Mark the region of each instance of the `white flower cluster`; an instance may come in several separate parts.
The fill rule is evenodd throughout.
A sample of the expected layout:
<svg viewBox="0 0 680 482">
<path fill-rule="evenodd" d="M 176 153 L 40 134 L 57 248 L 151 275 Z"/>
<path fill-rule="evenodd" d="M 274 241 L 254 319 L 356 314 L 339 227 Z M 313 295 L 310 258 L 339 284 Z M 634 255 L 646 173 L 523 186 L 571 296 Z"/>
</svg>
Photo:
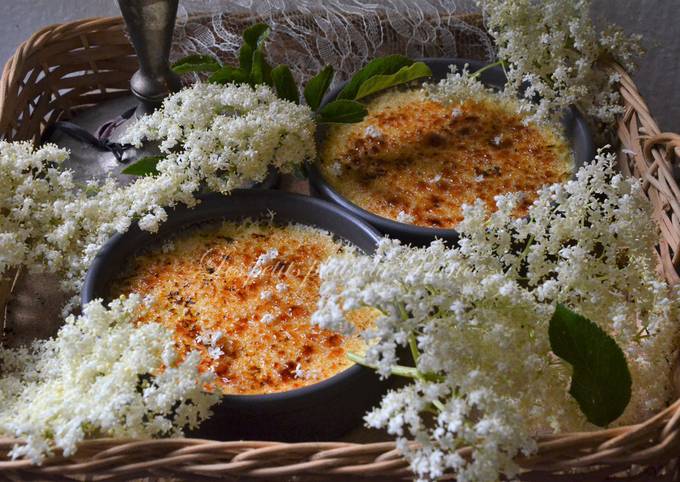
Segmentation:
<svg viewBox="0 0 680 482">
<path fill-rule="evenodd" d="M 0 234 L 0 274 L 9 268 L 23 264 L 32 265 L 41 265 L 52 268 L 61 267 L 60 239 L 69 238 L 71 226 L 63 223 L 61 212 L 63 204 L 71 202 L 73 197 L 74 184 L 70 173 L 58 169 L 69 154 L 53 145 L 46 145 L 35 151 L 28 142 L 18 143 L 0 142 Z"/>
<path fill-rule="evenodd" d="M 143 117 L 131 126 L 123 141 L 140 146 L 144 139 L 161 141 L 160 148 L 167 156 L 156 167 L 160 173 L 171 173 L 179 169 L 194 183 L 205 182 L 209 189 L 224 193 L 266 178 L 270 165 L 284 172 L 290 172 L 297 166 L 315 156 L 314 125 L 311 109 L 280 99 L 269 87 L 262 85 L 251 87 L 247 85 L 219 85 L 208 83 L 197 83 L 165 99 L 162 107 L 150 115 Z"/>
<path fill-rule="evenodd" d="M 35 341 L 32 346 L 18 349 L 0 348 L 0 362 L 3 372 L 0 382 L 0 434 L 20 438 L 26 442 L 16 445 L 10 454 L 15 458 L 27 457 L 38 463 L 59 448 L 67 457 L 76 451 L 78 443 L 88 436 L 142 437 L 179 435 L 184 427 L 194 428 L 212 414 L 210 407 L 218 401 L 218 396 L 204 391 L 204 385 L 213 381 L 213 373 L 199 373 L 200 353 L 192 352 L 179 364 L 171 333 L 159 324 L 151 323 L 134 326 L 135 311 L 144 307 L 139 297 L 114 300 L 107 309 L 100 301 L 94 301 L 85 306 L 82 317 L 68 317 L 56 337 L 45 341 Z"/>
<path fill-rule="evenodd" d="M 72 292 L 78 291 L 91 260 L 112 234 L 124 232 L 137 220 L 141 229 L 154 232 L 167 217 L 166 208 L 182 203 L 192 207 L 197 202 L 194 196 L 202 185 L 222 193 L 264 179 L 270 165 L 286 172 L 315 155 L 314 125 L 310 109 L 277 98 L 268 87 L 198 84 L 167 98 L 161 110 L 140 120 L 129 132 L 130 139 L 139 145 L 142 138 L 163 139 L 162 148 L 172 152 L 157 165 L 158 175 L 139 178 L 130 185 L 120 186 L 111 178 L 100 185 L 92 181 L 84 187 L 74 186 L 72 172 L 59 168 L 69 153 L 50 144 L 37 149 L 27 142 L 0 142 L 0 247 L 0 277 L 9 268 L 25 265 L 30 269 L 57 272 L 63 276 L 63 289 Z"/>
<path fill-rule="evenodd" d="M 0 277 L 9 269 L 23 265 L 34 271 L 48 271 L 62 274 L 62 287 L 68 292 L 77 292 L 93 257 L 113 233 L 126 231 L 134 220 L 139 220 L 140 227 L 154 231 L 166 217 L 164 207 L 181 202 L 190 205 L 196 204 L 192 192 L 184 189 L 180 177 L 163 174 L 155 178 L 145 177 L 127 186 L 119 186 L 110 178 L 100 185 L 92 181 L 85 186 L 77 186 L 73 180 L 73 173 L 61 167 L 69 152 L 49 144 L 37 149 L 28 142 L 0 142 L 0 212 Z"/>
<path fill-rule="evenodd" d="M 529 116 L 523 103 L 511 89 L 503 90 L 497 90 L 482 83 L 478 75 L 469 72 L 469 65 L 465 64 L 461 70 L 455 65 L 450 65 L 446 77 L 435 83 L 423 83 L 423 92 L 428 98 L 443 104 L 452 106 L 451 117 L 456 119 L 463 113 L 458 106 L 468 101 L 483 103 L 489 102 L 501 106 L 509 111 L 524 115 L 527 123 L 538 119 Z M 495 139 L 493 143 L 500 144 L 501 138 Z M 541 119 L 544 124 L 547 119 Z"/>
<path fill-rule="evenodd" d="M 224 353 L 223 349 L 217 344 L 223 337 L 223 332 L 218 330 L 209 330 L 199 334 L 195 338 L 195 343 L 201 344 L 205 346 L 210 357 L 215 360 L 219 359 Z"/>
<path fill-rule="evenodd" d="M 468 100 L 482 102 L 491 98 L 502 103 L 507 101 L 501 92 L 496 92 L 493 88 L 485 86 L 474 73 L 469 73 L 469 65 L 465 63 L 464 68 L 460 69 L 455 65 L 450 65 L 448 74 L 437 83 L 427 83 L 423 84 L 423 91 L 429 97 L 438 102 L 456 105 Z M 451 116 L 456 119 L 463 113 L 458 107 L 454 107 L 451 112 Z"/>
<path fill-rule="evenodd" d="M 425 248 L 413 248 L 385 238 L 374 257 L 352 253 L 333 258 L 321 267 L 321 299 L 312 320 L 324 327 L 343 331 L 351 328 L 344 314 L 359 306 L 371 306 L 383 312 L 374 328 L 364 333 L 369 345 L 365 360 L 385 376 L 391 373 L 399 359 L 398 346 L 410 346 L 416 360 L 416 382 L 386 395 L 380 406 L 367 415 L 367 423 L 395 434 L 417 477 L 431 479 L 451 469 L 460 481 L 498 480 L 499 472 L 511 477 L 517 469 L 512 458 L 535 449 L 533 437 L 537 432 L 592 429 L 568 392 L 571 367 L 552 354 L 548 333 L 549 321 L 558 302 L 591 319 L 614 337 L 626 356 L 633 381 L 632 400 L 616 424 L 639 421 L 665 406 L 671 395 L 671 369 L 678 340 L 677 321 L 680 311 L 680 290 L 666 286 L 657 276 L 654 249 L 659 236 L 639 184 L 614 172 L 614 156 L 600 152 L 594 162 L 580 169 L 575 180 L 543 188 L 524 219 L 511 216 L 519 195 L 498 196 L 497 211 L 490 213 L 482 202 L 464 208 L 465 219 L 458 227 L 461 237 L 458 247 L 448 248 L 438 240 Z M 458 450 L 466 445 L 473 448 L 467 459 Z M 408 448 L 409 438 L 421 443 L 419 449 Z"/>
<path fill-rule="evenodd" d="M 619 29 L 611 26 L 599 33 L 595 28 L 590 15 L 590 0 L 477 0 L 483 11 L 487 27 L 494 38 L 498 48 L 497 57 L 505 62 L 508 79 L 508 89 L 522 94 L 527 101 L 523 105 L 533 113 L 534 119 L 559 118 L 561 111 L 571 105 L 578 105 L 593 118 L 607 124 L 611 123 L 616 115 L 622 112 L 619 95 L 614 89 L 619 80 L 618 75 L 604 69 L 604 62 L 613 59 L 618 61 L 628 70 L 632 70 L 634 61 L 641 53 L 639 36 L 627 36 Z M 529 87 L 523 92 L 523 84 Z"/>
</svg>

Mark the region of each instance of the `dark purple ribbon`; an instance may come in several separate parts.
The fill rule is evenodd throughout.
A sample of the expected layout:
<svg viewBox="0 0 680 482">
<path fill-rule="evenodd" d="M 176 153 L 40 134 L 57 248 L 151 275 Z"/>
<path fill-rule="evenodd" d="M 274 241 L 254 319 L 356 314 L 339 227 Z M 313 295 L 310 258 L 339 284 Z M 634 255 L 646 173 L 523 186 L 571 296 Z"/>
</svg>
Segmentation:
<svg viewBox="0 0 680 482">
<path fill-rule="evenodd" d="M 102 124 L 97 130 L 95 135 L 78 125 L 68 121 L 59 121 L 52 125 L 50 129 L 46 133 L 48 138 L 54 130 L 58 130 L 75 139 L 91 145 L 99 150 L 111 152 L 119 163 L 125 162 L 123 158 L 125 151 L 133 147 L 132 144 L 112 142 L 110 138 L 115 129 L 131 118 L 136 110 L 135 106 L 115 118 Z"/>
</svg>

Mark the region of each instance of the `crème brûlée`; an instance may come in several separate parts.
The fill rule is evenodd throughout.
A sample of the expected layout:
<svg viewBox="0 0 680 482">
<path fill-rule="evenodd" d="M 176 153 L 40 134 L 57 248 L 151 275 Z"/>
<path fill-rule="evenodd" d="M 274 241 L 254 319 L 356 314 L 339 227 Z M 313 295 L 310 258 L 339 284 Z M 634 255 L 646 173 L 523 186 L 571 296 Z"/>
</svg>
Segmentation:
<svg viewBox="0 0 680 482">
<path fill-rule="evenodd" d="M 359 335 L 345 336 L 313 326 L 309 321 L 319 297 L 319 264 L 347 247 L 329 233 L 312 227 L 295 224 L 277 226 L 270 222 L 247 222 L 240 223 L 225 222 L 186 230 L 160 246 L 150 248 L 134 257 L 114 285 L 112 295 L 137 293 L 144 297 L 150 309 L 143 309 L 138 322 L 156 322 L 170 328 L 181 356 L 196 349 L 201 352 L 201 369 L 216 372 L 216 388 L 227 394 L 260 394 L 286 391 L 319 382 L 349 367 L 353 363 L 346 358 L 347 351 L 363 353 L 365 346 Z M 372 323 L 374 311 L 359 308 L 348 315 L 359 331 Z"/>
<path fill-rule="evenodd" d="M 519 216 L 526 214 L 527 207 L 535 198 L 537 190 L 544 185 L 567 180 L 573 171 L 573 155 L 568 144 L 556 128 L 526 122 L 525 117 L 509 107 L 490 98 L 465 100 L 457 104 L 446 104 L 430 98 L 420 89 L 390 91 L 376 97 L 367 105 L 368 114 L 361 123 L 331 126 L 320 149 L 320 168 L 323 177 L 338 193 L 359 207 L 385 218 L 433 228 L 454 228 L 462 219 L 462 204 L 473 204 L 478 197 L 494 210 L 496 195 L 512 192 L 524 192 L 522 203 L 515 212 Z"/>
</svg>

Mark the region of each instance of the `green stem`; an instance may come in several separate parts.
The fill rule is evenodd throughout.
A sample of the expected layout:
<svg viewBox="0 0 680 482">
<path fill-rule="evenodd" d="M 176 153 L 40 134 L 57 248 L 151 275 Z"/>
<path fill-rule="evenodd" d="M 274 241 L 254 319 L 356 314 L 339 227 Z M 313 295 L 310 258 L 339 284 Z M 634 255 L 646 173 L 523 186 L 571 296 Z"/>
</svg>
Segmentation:
<svg viewBox="0 0 680 482">
<path fill-rule="evenodd" d="M 422 375 L 418 371 L 416 368 L 399 365 L 393 365 L 390 369 L 392 375 L 415 379 L 421 379 Z M 352 352 L 348 352 L 346 356 L 350 360 L 358 364 L 377 371 L 377 366 L 367 363 L 364 357 Z"/>
<path fill-rule="evenodd" d="M 392 375 L 425 381 L 436 382 L 440 382 L 444 381 L 444 377 L 442 376 L 430 373 L 421 373 L 417 368 L 400 365 L 393 365 L 390 369 Z M 353 352 L 348 352 L 346 356 L 350 360 L 355 363 L 365 367 L 370 368 L 376 371 L 379 370 L 377 366 L 367 363 L 364 357 Z"/>
<path fill-rule="evenodd" d="M 531 234 L 521 254 L 520 259 L 521 260 L 523 261 L 526 257 L 529 251 L 529 250 L 535 239 L 535 235 Z"/>
<path fill-rule="evenodd" d="M 441 412 L 444 410 L 444 405 L 438 400 L 433 400 L 432 403 L 437 409 L 440 413 Z"/>
<path fill-rule="evenodd" d="M 414 363 L 417 367 L 417 363 L 420 355 L 419 350 L 417 344 L 417 339 L 414 332 L 409 335 L 409 346 Z"/>
<path fill-rule="evenodd" d="M 498 61 L 490 64 L 489 64 L 479 69 L 473 73 L 471 75 L 472 78 L 477 78 L 485 71 L 497 66 L 500 66 L 504 68 L 505 63 L 501 60 Z"/>
</svg>

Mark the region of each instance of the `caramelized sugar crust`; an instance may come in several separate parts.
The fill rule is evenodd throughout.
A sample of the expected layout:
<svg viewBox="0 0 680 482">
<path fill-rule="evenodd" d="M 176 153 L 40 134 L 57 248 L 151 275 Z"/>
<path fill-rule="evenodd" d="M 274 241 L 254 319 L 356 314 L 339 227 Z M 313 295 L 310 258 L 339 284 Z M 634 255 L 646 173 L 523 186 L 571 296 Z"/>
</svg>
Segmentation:
<svg viewBox="0 0 680 482">
<path fill-rule="evenodd" d="M 573 160 L 569 146 L 560 134 L 549 128 L 523 124 L 523 118 L 506 107 L 487 101 L 466 101 L 459 105 L 446 105 L 429 99 L 419 90 L 389 92 L 378 97 L 368 105 L 368 114 L 362 123 L 335 126 L 330 129 L 321 151 L 321 169 L 323 176 L 335 190 L 355 204 L 382 217 L 397 220 L 400 212 L 409 217 L 412 224 L 436 228 L 454 228 L 462 219 L 461 206 L 482 199 L 491 209 L 495 209 L 494 195 L 521 191 L 526 193 L 517 215 L 525 215 L 539 188 L 544 185 L 563 181 L 569 178 L 573 169 Z"/>
<path fill-rule="evenodd" d="M 342 371 L 352 364 L 346 357 L 347 350 L 363 353 L 365 346 L 358 336 L 346 337 L 311 325 L 309 321 L 317 303 L 320 282 L 318 268 L 325 259 L 343 249 L 343 245 L 325 231 L 301 225 L 276 226 L 270 223 L 226 223 L 189 229 L 174 238 L 171 244 L 153 248 L 135 257 L 113 289 L 114 296 L 133 292 L 152 297 L 152 309 L 139 318 L 139 322 L 158 322 L 173 331 L 177 346 L 182 356 L 194 349 L 202 353 L 202 370 L 214 370 L 217 375 L 217 387 L 227 394 L 260 394 L 286 391 L 315 383 Z M 356 310 L 351 319 L 361 329 L 373 320 L 368 310 Z M 215 332 L 221 333 L 213 344 L 215 337 Z"/>
</svg>

